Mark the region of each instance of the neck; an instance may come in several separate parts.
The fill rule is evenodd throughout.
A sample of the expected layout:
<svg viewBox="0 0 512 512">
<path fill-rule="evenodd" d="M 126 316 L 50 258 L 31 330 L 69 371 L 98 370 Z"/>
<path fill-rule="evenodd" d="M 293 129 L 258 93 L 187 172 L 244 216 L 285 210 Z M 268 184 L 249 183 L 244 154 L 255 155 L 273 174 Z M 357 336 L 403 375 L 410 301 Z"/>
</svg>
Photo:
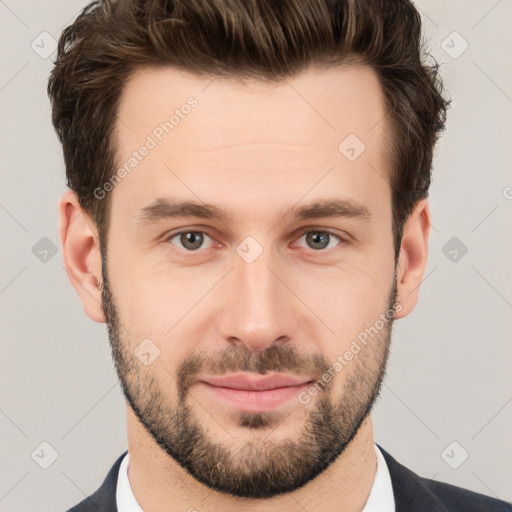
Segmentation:
<svg viewBox="0 0 512 512">
<path fill-rule="evenodd" d="M 196 480 L 175 461 L 160 448 L 127 406 L 128 447 L 129 451 L 129 480 L 135 498 L 145 512 L 176 512 L 186 510 L 222 510 L 226 512 L 234 512 L 241 509 L 253 512 L 276 510 L 283 512 L 327 512 L 343 510 L 347 512 L 361 512 L 368 498 L 375 478 L 377 464 L 375 452 L 371 416 L 366 417 L 355 437 L 345 450 L 324 472 L 304 486 L 293 492 L 267 499 L 255 500 L 230 496 L 211 489 Z"/>
</svg>

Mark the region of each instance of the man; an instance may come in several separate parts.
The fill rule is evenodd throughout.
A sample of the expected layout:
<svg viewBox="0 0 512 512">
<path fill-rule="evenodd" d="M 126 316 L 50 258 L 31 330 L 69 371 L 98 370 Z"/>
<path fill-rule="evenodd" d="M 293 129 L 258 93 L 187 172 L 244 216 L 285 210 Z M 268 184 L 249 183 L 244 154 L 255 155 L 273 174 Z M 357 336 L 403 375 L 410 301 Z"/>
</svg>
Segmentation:
<svg viewBox="0 0 512 512">
<path fill-rule="evenodd" d="M 408 1 L 335 2 L 193 1 L 176 2 L 123 0 L 90 4 L 63 34 L 48 89 L 52 102 L 54 124 L 63 147 L 70 190 L 60 200 L 60 231 L 66 270 L 89 318 L 107 324 L 115 365 L 127 402 L 128 450 L 118 458 L 99 490 L 70 510 L 169 511 L 187 510 L 316 511 L 511 511 L 511 504 L 444 483 L 423 479 L 403 466 L 374 441 L 370 414 L 384 378 L 394 318 L 405 318 L 415 307 L 427 260 L 430 216 L 427 198 L 434 145 L 443 128 L 448 101 L 443 99 L 436 67 L 423 64 L 420 53 L 421 18 Z"/>
</svg>

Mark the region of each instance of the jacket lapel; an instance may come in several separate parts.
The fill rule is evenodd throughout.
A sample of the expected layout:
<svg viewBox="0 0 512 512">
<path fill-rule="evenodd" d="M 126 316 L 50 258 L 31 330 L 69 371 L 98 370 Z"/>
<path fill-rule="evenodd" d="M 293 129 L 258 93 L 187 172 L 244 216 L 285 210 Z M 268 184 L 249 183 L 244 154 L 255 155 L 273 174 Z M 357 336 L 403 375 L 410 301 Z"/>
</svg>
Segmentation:
<svg viewBox="0 0 512 512">
<path fill-rule="evenodd" d="M 66 512 L 97 512 L 100 510 L 103 512 L 117 512 L 116 495 L 118 475 L 120 466 L 123 458 L 127 454 L 127 449 L 116 461 L 110 470 L 102 484 L 93 494 Z"/>
<path fill-rule="evenodd" d="M 450 512 L 431 491 L 425 483 L 426 480 L 399 463 L 385 450 L 381 446 L 377 444 L 383 455 L 386 461 L 390 475 L 392 484 L 396 508 L 395 512 Z"/>
</svg>

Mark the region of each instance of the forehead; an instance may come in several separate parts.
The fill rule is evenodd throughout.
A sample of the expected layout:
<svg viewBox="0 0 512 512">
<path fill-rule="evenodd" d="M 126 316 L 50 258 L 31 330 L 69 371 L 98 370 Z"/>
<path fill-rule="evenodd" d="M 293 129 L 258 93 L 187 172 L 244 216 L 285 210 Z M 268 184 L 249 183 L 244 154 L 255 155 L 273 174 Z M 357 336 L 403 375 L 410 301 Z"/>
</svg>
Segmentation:
<svg viewBox="0 0 512 512">
<path fill-rule="evenodd" d="M 306 194 L 320 195 L 327 190 L 359 200 L 380 193 L 387 202 L 386 158 L 387 136 L 384 115 L 384 100 L 378 77 L 368 66 L 349 65 L 326 69 L 310 69 L 294 77 L 275 83 L 198 76 L 172 68 L 144 68 L 137 71 L 127 81 L 120 100 L 116 132 L 117 166 L 125 168 L 124 177 L 114 189 L 113 203 L 122 196 L 126 213 L 133 216 L 149 203 L 162 196 L 165 189 L 169 196 L 181 195 L 214 203 L 215 197 L 236 189 L 240 207 L 256 194 L 266 195 L 268 205 L 278 202 L 282 212 L 284 190 L 293 204 Z M 150 147 L 142 158 L 133 156 L 142 146 Z"/>
<path fill-rule="evenodd" d="M 183 129 L 179 124 L 195 124 L 196 128 L 214 128 L 210 132 L 202 134 L 195 143 L 201 142 L 202 148 L 213 147 L 223 140 L 257 142 L 256 137 L 263 141 L 287 142 L 311 144 L 324 141 L 330 145 L 346 135 L 347 129 L 369 142 L 373 138 L 368 132 L 384 117 L 384 101 L 378 77 L 370 67 L 357 64 L 349 64 L 325 69 L 310 68 L 298 75 L 279 82 L 261 82 L 253 79 L 245 81 L 233 78 L 201 77 L 171 67 L 153 68 L 141 68 L 132 73 L 123 89 L 118 112 L 119 123 L 118 130 L 120 136 L 128 141 L 131 137 L 129 127 L 133 125 L 147 133 L 151 133 L 158 124 L 169 119 L 175 110 L 179 110 L 192 97 L 197 99 L 199 115 L 194 116 L 194 121 L 175 124 L 172 137 L 178 139 Z"/>
</svg>

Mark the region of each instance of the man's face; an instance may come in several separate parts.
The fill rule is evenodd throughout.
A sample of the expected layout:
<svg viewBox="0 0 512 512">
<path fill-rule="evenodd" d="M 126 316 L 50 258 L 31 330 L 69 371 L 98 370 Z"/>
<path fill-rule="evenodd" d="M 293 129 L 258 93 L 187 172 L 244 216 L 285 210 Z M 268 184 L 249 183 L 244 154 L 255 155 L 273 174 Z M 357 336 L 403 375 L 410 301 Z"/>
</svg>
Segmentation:
<svg viewBox="0 0 512 512">
<path fill-rule="evenodd" d="M 170 69 L 140 71 L 127 82 L 119 109 L 117 166 L 122 167 L 138 150 L 137 162 L 111 192 L 111 218 L 102 298 L 117 370 L 127 399 L 135 415 L 161 448 L 199 481 L 224 493 L 253 498 L 269 497 L 297 489 L 325 470 L 345 449 L 368 414 L 378 394 L 387 359 L 396 289 L 391 223 L 391 190 L 386 178 L 384 101 L 376 75 L 366 67 L 342 67 L 325 71 L 313 70 L 273 86 L 255 82 L 244 85 L 234 80 L 202 79 Z M 281 398 L 259 391 L 226 393 L 203 382 L 212 376 L 243 375 L 256 378 L 277 373 L 287 374 L 305 382 Z M 226 217 L 171 216 L 165 201 L 214 205 Z M 308 205 L 342 200 L 350 202 L 352 215 L 327 216 L 329 209 L 311 216 L 295 214 Z M 178 108 L 171 130 L 162 126 Z M 183 107 L 191 96 L 196 100 L 192 108 Z"/>
</svg>

